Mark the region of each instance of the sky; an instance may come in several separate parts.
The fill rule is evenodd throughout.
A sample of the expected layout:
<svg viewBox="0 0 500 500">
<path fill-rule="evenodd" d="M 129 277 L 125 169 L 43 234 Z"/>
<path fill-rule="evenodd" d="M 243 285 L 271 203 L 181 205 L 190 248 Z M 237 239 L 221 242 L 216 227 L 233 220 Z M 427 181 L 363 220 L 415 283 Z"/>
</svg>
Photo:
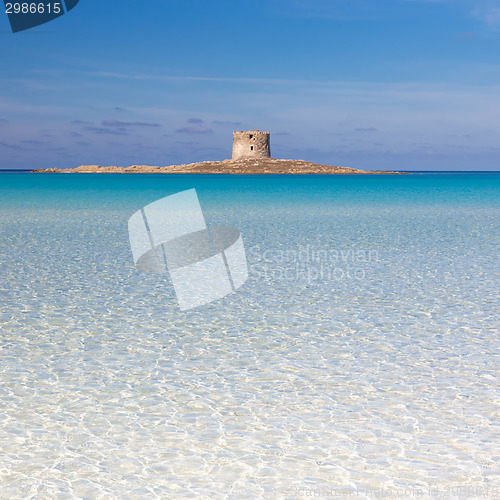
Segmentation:
<svg viewBox="0 0 500 500">
<path fill-rule="evenodd" d="M 232 130 L 270 130 L 272 156 L 371 170 L 500 170 L 500 1 L 485 0 L 81 0 L 73 10 L 55 20 L 30 30 L 12 34 L 6 13 L 0 13 L 0 169 L 65 168 L 86 164 L 127 166 L 141 164 L 160 166 L 231 158 Z"/>
</svg>

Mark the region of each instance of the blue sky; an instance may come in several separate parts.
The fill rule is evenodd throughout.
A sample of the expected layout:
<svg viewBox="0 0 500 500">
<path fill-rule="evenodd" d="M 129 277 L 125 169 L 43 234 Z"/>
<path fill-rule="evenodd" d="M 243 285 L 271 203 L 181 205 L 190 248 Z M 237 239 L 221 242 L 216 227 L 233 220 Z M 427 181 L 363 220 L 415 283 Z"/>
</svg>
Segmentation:
<svg viewBox="0 0 500 500">
<path fill-rule="evenodd" d="M 83 0 L 68 14 L 37 28 L 12 34 L 5 13 L 0 16 L 0 168 L 71 167 L 83 164 L 119 165 L 146 164 L 158 166 L 230 158 L 233 130 L 271 130 L 272 156 L 369 169 L 434 170 L 499 170 L 500 159 L 500 2 L 488 0 L 204 0 Z"/>
</svg>

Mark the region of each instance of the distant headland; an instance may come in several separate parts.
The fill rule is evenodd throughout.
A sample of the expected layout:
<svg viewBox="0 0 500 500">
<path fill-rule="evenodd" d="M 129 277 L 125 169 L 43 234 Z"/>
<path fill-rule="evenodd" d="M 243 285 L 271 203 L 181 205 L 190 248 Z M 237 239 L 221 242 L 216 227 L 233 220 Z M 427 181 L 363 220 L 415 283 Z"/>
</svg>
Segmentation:
<svg viewBox="0 0 500 500">
<path fill-rule="evenodd" d="M 74 168 L 62 169 L 56 168 L 36 169 L 31 171 L 35 173 L 102 173 L 175 174 L 250 174 L 254 175 L 263 174 L 319 174 L 323 175 L 336 174 L 398 174 L 402 172 L 386 171 L 368 171 L 346 167 L 318 164 L 302 160 L 282 159 L 271 158 L 270 149 L 270 133 L 257 130 L 233 132 L 233 148 L 231 160 L 215 161 L 208 161 L 179 165 L 172 165 L 163 167 L 142 165 L 134 165 L 126 167 L 91 165 L 84 165 Z"/>
</svg>

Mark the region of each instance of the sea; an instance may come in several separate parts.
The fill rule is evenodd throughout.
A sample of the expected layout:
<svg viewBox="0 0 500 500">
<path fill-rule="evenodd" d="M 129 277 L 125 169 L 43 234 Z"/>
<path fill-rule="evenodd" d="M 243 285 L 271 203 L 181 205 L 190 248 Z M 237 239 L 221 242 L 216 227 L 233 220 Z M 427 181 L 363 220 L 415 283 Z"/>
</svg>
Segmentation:
<svg viewBox="0 0 500 500">
<path fill-rule="evenodd" d="M 500 172 L 414 172 L 408 175 L 212 175 L 36 174 L 3 171 L 0 175 L 0 499 L 268 499 L 345 498 L 368 499 L 500 498 L 500 298 L 499 294 Z M 170 275 L 139 272 L 135 267 L 129 240 L 128 219 L 153 201 L 194 188 L 208 226 L 230 226 L 239 229 L 247 257 L 248 279 L 237 291 L 201 306 L 181 311 Z"/>
</svg>

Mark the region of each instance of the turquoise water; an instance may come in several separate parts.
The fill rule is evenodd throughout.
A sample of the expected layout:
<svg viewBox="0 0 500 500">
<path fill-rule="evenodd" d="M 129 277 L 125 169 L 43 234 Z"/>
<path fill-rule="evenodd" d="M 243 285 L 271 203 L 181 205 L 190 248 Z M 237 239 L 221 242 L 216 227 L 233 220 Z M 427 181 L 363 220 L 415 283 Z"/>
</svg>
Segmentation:
<svg viewBox="0 0 500 500">
<path fill-rule="evenodd" d="M 500 498 L 500 331 L 499 294 L 500 175 L 496 173 L 431 173 L 402 176 L 342 176 L 46 175 L 2 173 L 0 183 L 0 498 L 199 498 L 203 499 L 360 498 Z M 230 225 L 240 229 L 248 256 L 249 280 L 235 293 L 198 309 L 179 311 L 169 276 L 141 274 L 134 267 L 127 234 L 127 219 L 143 206 L 162 197 L 195 187 L 208 225 Z"/>
</svg>

